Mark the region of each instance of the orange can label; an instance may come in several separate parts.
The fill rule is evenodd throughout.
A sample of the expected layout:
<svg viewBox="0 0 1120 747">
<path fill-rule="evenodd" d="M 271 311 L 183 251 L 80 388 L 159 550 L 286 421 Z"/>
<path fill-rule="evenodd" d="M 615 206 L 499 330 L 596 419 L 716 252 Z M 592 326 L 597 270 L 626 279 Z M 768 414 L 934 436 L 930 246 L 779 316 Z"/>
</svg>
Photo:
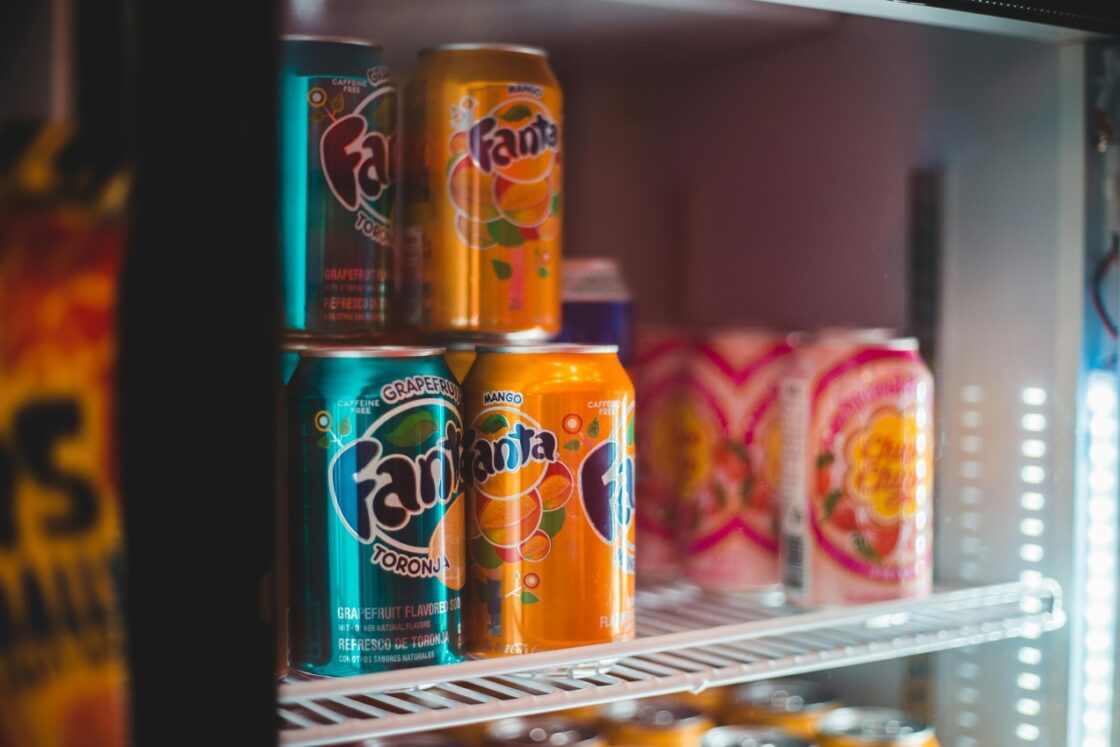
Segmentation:
<svg viewBox="0 0 1120 747">
<path fill-rule="evenodd" d="M 477 656 L 516 654 L 629 639 L 634 636 L 633 391 L 615 356 L 601 356 L 613 364 L 615 376 L 544 387 L 534 383 L 544 379 L 533 356 L 516 355 L 521 361 L 496 360 L 500 354 L 481 354 L 467 381 L 468 428 L 464 436 L 464 479 L 468 481 L 471 578 L 467 607 L 468 650 Z M 548 366 L 568 357 L 581 380 L 591 371 L 590 356 L 549 356 Z M 502 370 L 519 361 L 530 364 L 515 381 L 501 376 Z"/>
<path fill-rule="evenodd" d="M 542 56 L 479 50 L 470 52 L 447 52 L 424 58 L 408 92 L 409 131 L 415 139 L 410 148 L 414 163 L 422 164 L 408 193 L 404 268 L 420 277 L 404 279 L 407 304 L 419 309 L 419 327 L 437 332 L 522 334 L 542 338 L 559 330 L 559 286 L 561 205 L 562 103 L 560 91 Z"/>
</svg>

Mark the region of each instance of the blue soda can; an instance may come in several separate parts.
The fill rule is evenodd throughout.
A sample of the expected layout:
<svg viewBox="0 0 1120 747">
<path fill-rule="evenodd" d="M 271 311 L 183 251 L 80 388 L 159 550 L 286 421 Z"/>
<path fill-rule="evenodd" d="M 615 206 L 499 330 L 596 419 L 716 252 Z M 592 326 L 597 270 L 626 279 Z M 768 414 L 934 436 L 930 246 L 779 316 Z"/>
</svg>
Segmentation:
<svg viewBox="0 0 1120 747">
<path fill-rule="evenodd" d="M 380 48 L 361 40 L 331 37 L 285 36 L 282 40 L 282 66 L 280 84 L 280 237 L 282 249 L 282 289 L 284 328 L 319 336 L 379 332 L 386 328 L 391 289 L 392 216 L 395 194 L 397 90 L 382 59 Z"/>
<path fill-rule="evenodd" d="M 438 348 L 329 346 L 320 344 L 301 351 L 299 363 L 287 389 L 289 471 L 290 631 L 290 667 L 315 675 L 342 676 L 461 661 L 460 591 L 465 581 L 465 506 L 459 474 L 462 446 L 461 393 Z"/>
<path fill-rule="evenodd" d="M 631 364 L 632 344 L 632 305 L 631 296 L 623 278 L 618 263 L 611 258 L 565 258 L 563 262 L 562 287 L 562 305 L 563 327 L 555 341 L 584 344 L 609 344 L 618 346 L 620 362 L 625 366 Z"/>
</svg>

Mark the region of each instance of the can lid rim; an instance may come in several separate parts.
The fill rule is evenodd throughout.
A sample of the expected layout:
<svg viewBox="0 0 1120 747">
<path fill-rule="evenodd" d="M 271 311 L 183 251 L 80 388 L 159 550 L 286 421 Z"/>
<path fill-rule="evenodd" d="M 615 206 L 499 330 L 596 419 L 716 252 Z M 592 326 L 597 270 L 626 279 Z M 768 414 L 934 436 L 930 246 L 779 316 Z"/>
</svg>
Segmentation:
<svg viewBox="0 0 1120 747">
<path fill-rule="evenodd" d="M 320 358 L 413 358 L 439 356 L 444 355 L 444 348 L 440 347 L 389 345 L 359 345 L 340 343 L 324 343 L 298 351 L 301 357 Z"/>
<path fill-rule="evenodd" d="M 811 744 L 805 740 L 775 727 L 744 725 L 726 725 L 716 727 L 707 732 L 705 736 L 705 745 L 710 740 L 713 745 L 731 747 L 740 743 L 733 738 L 747 736 L 768 740 L 778 747 L 803 747 Z"/>
<path fill-rule="evenodd" d="M 325 34 L 280 34 L 280 41 L 301 41 L 324 42 L 344 44 L 380 49 L 381 45 L 371 40 L 358 37 L 340 36 Z"/>
<path fill-rule="evenodd" d="M 546 343 L 547 344 L 523 345 L 491 345 L 481 344 L 477 346 L 477 351 L 480 355 L 486 353 L 539 354 L 618 354 L 618 345 L 592 344 Z"/>
<path fill-rule="evenodd" d="M 507 43 L 468 43 L 461 42 L 436 45 L 420 50 L 419 56 L 440 52 L 451 51 L 496 51 L 520 53 L 543 57 L 547 57 L 547 52 L 542 48 L 526 45 Z"/>
</svg>

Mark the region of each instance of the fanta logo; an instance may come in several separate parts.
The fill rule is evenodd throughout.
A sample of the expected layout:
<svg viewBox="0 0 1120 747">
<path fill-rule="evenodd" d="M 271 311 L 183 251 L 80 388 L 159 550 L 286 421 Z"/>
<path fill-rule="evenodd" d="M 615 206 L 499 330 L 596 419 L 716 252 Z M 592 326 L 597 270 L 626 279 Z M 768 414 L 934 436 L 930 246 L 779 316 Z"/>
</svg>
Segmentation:
<svg viewBox="0 0 1120 747">
<path fill-rule="evenodd" d="M 382 443 L 377 437 L 367 436 L 356 440 L 339 452 L 332 464 L 330 476 L 330 486 L 340 516 L 354 535 L 364 543 L 373 542 L 378 528 L 389 531 L 401 530 L 414 518 L 439 503 L 446 504 L 459 492 L 462 449 L 462 432 L 454 422 L 448 422 L 442 436 L 432 448 L 415 458 L 400 454 L 386 454 Z M 401 422 L 414 431 L 417 426 L 406 419 Z"/>
<path fill-rule="evenodd" d="M 392 162 L 393 136 L 386 137 L 382 132 L 368 132 L 366 118 L 357 114 L 349 114 L 338 119 L 325 130 L 321 139 L 320 155 L 322 167 L 331 190 L 340 203 L 351 211 L 357 211 L 362 200 L 373 201 L 379 199 L 392 183 Z"/>
<path fill-rule="evenodd" d="M 536 157 L 547 151 L 556 152 L 559 147 L 559 128 L 538 103 L 517 103 L 501 112 L 486 116 L 471 127 L 468 136 L 468 145 L 473 162 L 485 174 L 501 171 L 517 161 Z"/>
<path fill-rule="evenodd" d="M 506 391 L 488 391 L 483 394 L 483 405 L 500 404 L 504 404 L 519 405 L 523 403 L 523 396 L 520 392 Z"/>
<path fill-rule="evenodd" d="M 518 422 L 511 427 L 504 415 L 496 414 L 484 420 L 480 428 L 483 434 L 496 432 L 508 428 L 505 433 L 491 440 L 481 438 L 474 428 L 469 428 L 466 433 L 463 449 L 465 463 L 464 468 L 467 478 L 477 485 L 485 484 L 491 477 L 503 473 L 519 471 L 531 463 L 547 464 L 558 460 L 558 440 L 555 433 L 544 429 L 538 430 Z"/>
</svg>

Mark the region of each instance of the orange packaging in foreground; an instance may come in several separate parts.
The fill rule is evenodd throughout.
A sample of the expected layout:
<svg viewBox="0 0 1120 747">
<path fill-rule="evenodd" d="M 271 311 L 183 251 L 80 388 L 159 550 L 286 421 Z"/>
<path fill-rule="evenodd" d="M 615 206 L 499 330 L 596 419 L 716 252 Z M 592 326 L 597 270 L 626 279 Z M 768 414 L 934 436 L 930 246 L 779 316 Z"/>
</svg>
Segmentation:
<svg viewBox="0 0 1120 747">
<path fill-rule="evenodd" d="M 114 422 L 117 280 L 124 238 L 123 222 L 114 217 L 120 201 L 105 198 L 127 193 L 120 177 L 98 199 L 47 198 L 47 190 L 29 197 L 14 189 L 9 199 L 0 199 L 0 744 L 12 747 L 119 747 L 125 743 L 125 664 L 119 602 L 121 542 Z M 63 130 L 47 127 L 29 150 L 30 161 L 68 141 Z M 22 165 L 38 175 L 51 172 L 48 162 Z"/>
<path fill-rule="evenodd" d="M 782 569 L 788 597 L 795 603 L 811 606 L 855 604 L 927 595 L 932 586 L 933 381 L 912 339 L 885 341 L 876 334 L 836 333 L 819 337 L 798 348 L 790 375 L 782 382 Z"/>
<path fill-rule="evenodd" d="M 546 345 L 525 347 L 481 347 L 464 385 L 465 434 L 463 479 L 468 485 L 470 582 L 466 594 L 464 626 L 468 653 L 477 657 L 508 655 L 627 640 L 635 635 L 633 389 L 613 346 Z M 606 665 L 591 665 L 591 672 Z"/>
<path fill-rule="evenodd" d="M 562 94 L 542 50 L 514 45 L 451 44 L 423 51 L 406 92 L 406 231 L 402 254 L 402 288 L 407 322 L 428 332 L 469 337 L 500 335 L 542 340 L 560 330 Z"/>
<path fill-rule="evenodd" d="M 932 726 L 913 718 L 901 711 L 888 708 L 850 707 L 834 710 L 822 718 L 819 725 L 818 744 L 822 747 L 940 747 Z"/>
</svg>

